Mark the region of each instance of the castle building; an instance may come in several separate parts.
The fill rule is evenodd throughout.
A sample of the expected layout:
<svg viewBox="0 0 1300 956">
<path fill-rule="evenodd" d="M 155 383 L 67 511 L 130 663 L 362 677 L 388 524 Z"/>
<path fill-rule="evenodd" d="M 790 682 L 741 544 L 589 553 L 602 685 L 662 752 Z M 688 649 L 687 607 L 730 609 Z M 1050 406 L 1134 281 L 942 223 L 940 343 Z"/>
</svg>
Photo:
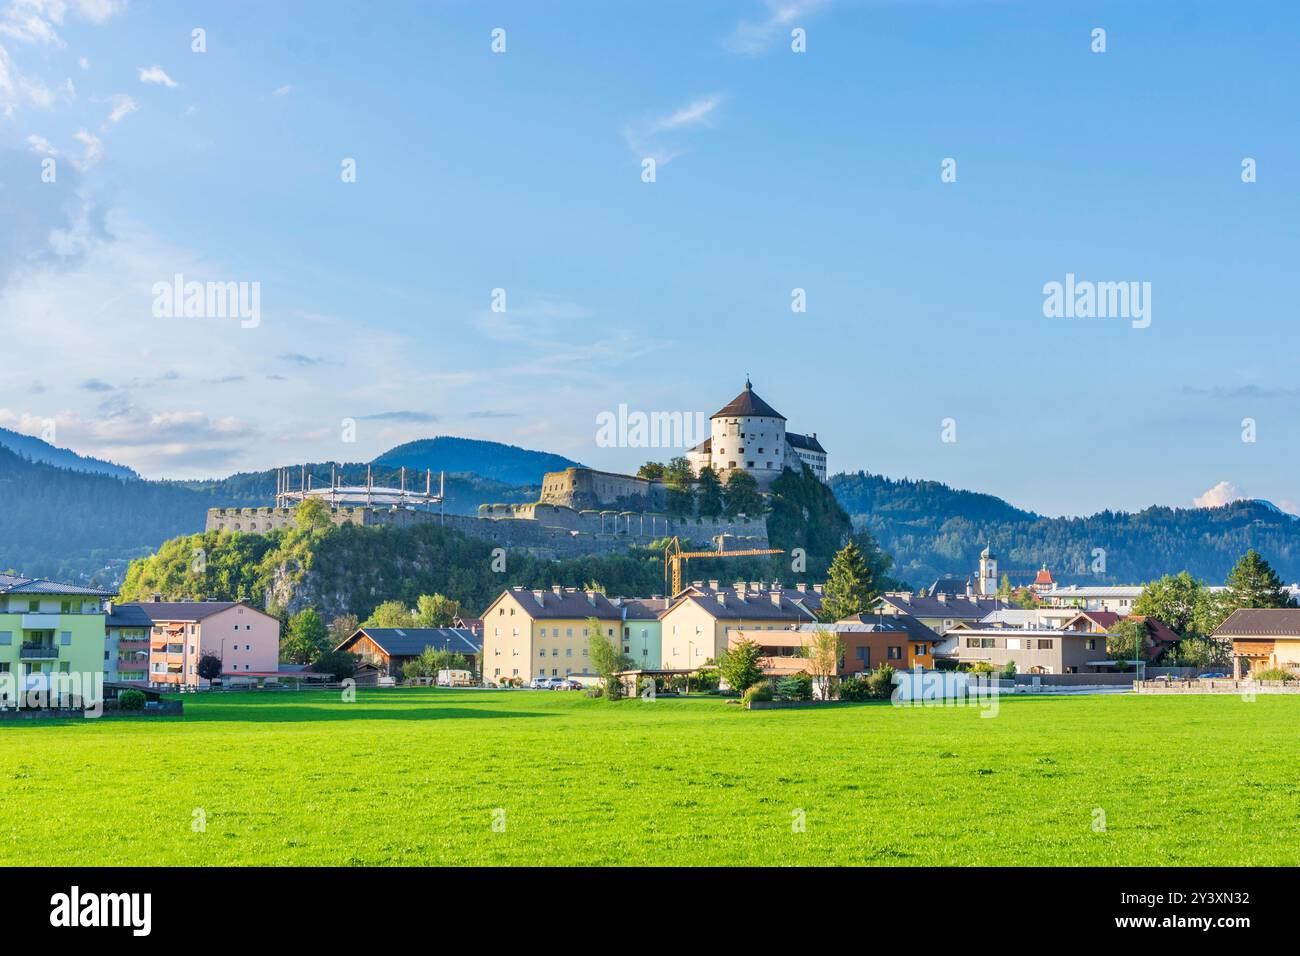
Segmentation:
<svg viewBox="0 0 1300 956">
<path fill-rule="evenodd" d="M 814 433 L 806 435 L 791 432 L 786 429 L 786 418 L 753 391 L 751 382 L 747 379 L 742 393 L 710 417 L 710 437 L 689 451 L 687 457 L 694 474 L 698 476 L 704 467 L 709 466 L 724 483 L 733 471 L 749 472 L 762 487 L 769 485 L 787 468 L 798 471 L 805 463 L 823 483 L 827 478 L 827 454 Z"/>
</svg>

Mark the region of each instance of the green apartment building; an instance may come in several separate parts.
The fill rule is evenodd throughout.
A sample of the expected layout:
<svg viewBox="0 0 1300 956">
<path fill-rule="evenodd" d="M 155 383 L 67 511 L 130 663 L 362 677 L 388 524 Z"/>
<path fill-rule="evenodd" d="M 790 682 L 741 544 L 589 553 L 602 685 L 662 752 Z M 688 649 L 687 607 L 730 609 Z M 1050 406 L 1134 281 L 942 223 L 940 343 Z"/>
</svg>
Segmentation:
<svg viewBox="0 0 1300 956">
<path fill-rule="evenodd" d="M 87 675 L 104 673 L 106 636 L 103 603 L 112 593 L 96 589 L 10 575 L 0 574 L 0 674 L 13 674 L 19 679 L 14 683 L 4 682 L 23 690 L 39 689 L 50 682 L 47 675 L 62 673 Z"/>
</svg>

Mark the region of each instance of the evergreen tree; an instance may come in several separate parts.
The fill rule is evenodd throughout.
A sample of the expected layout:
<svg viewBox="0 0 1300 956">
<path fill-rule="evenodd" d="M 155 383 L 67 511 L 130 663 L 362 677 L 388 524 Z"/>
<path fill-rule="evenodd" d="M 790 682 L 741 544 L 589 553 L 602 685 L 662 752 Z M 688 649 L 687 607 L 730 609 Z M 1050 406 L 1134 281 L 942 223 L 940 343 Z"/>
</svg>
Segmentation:
<svg viewBox="0 0 1300 956">
<path fill-rule="evenodd" d="M 701 469 L 697 482 L 696 501 L 698 513 L 701 517 L 707 517 L 716 518 L 722 515 L 723 509 L 722 485 L 716 473 L 711 466 L 706 466 Z"/>
<path fill-rule="evenodd" d="M 1282 581 L 1266 560 L 1252 548 L 1240 559 L 1230 572 L 1226 581 L 1228 602 L 1231 608 L 1280 608 L 1293 606 L 1288 593 L 1283 587 Z"/>
<path fill-rule="evenodd" d="M 761 515 L 763 508 L 762 497 L 758 490 L 756 479 L 749 472 L 734 470 L 729 473 L 725 486 L 724 500 L 726 513 L 731 516 L 742 514 L 752 517 Z"/>
<path fill-rule="evenodd" d="M 290 618 L 281 647 L 281 659 L 288 663 L 308 664 L 329 649 L 329 636 L 326 626 L 315 609 L 309 607 Z"/>
<path fill-rule="evenodd" d="M 683 517 L 693 515 L 695 508 L 694 492 L 692 486 L 693 476 L 687 457 L 678 456 L 671 459 L 665 468 L 664 481 L 667 487 L 666 500 L 666 510 L 671 515 Z"/>
<path fill-rule="evenodd" d="M 821 614 L 822 620 L 829 623 L 842 620 L 867 611 L 874 596 L 873 580 L 870 568 L 854 542 L 850 542 L 838 552 L 831 563 L 825 590 Z"/>
</svg>

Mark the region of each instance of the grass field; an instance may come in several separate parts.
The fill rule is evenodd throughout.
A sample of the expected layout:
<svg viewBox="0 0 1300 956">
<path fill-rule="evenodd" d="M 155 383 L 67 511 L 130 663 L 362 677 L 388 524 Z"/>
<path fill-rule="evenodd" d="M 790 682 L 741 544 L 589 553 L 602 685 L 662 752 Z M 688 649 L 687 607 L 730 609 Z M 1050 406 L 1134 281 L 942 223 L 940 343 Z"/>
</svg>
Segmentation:
<svg viewBox="0 0 1300 956">
<path fill-rule="evenodd" d="M 979 709 L 901 709 L 882 703 L 752 713 L 714 699 L 606 702 L 564 692 L 411 690 L 361 692 L 354 704 L 326 692 L 189 696 L 184 718 L 4 724 L 0 734 L 0 864 L 939 864 L 1296 865 L 1300 860 L 1300 698 L 1264 695 L 1249 704 L 1234 696 L 1088 696 L 1003 699 L 997 718 L 981 718 Z M 191 829 L 196 807 L 206 814 L 206 832 Z M 496 809 L 504 810 L 505 832 L 492 830 Z M 1105 832 L 1093 831 L 1096 810 L 1105 813 Z M 791 827 L 801 809 L 806 831 Z"/>
</svg>

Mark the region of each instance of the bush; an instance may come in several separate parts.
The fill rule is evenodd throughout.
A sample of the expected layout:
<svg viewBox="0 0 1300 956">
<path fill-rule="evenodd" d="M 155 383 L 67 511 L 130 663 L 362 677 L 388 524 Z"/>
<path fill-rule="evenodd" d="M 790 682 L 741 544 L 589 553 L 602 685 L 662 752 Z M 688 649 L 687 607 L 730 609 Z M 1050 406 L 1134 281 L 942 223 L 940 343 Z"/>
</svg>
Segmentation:
<svg viewBox="0 0 1300 956">
<path fill-rule="evenodd" d="M 718 668 L 706 666 L 697 671 L 691 678 L 691 688 L 704 692 L 718 691 L 720 684 L 720 672 Z"/>
<path fill-rule="evenodd" d="M 1292 672 L 1283 668 L 1270 668 L 1254 672 L 1250 675 L 1254 680 L 1263 681 L 1281 681 L 1288 682 L 1296 680 L 1296 675 Z"/>
<path fill-rule="evenodd" d="M 893 680 L 895 673 L 894 669 L 889 664 L 882 664 L 873 671 L 867 679 L 869 696 L 874 699 L 888 699 L 892 697 L 893 691 Z"/>
<path fill-rule="evenodd" d="M 622 679 L 611 677 L 606 680 L 604 690 L 606 698 L 610 700 L 622 700 L 626 695 L 626 689 Z"/>
<path fill-rule="evenodd" d="M 763 680 L 748 687 L 742 695 L 742 703 L 748 710 L 754 701 L 773 701 L 773 691 L 770 681 Z"/>
<path fill-rule="evenodd" d="M 602 687 L 598 686 L 593 686 L 586 689 L 585 696 L 589 698 L 602 698 L 604 695 L 604 691 Z"/>
<path fill-rule="evenodd" d="M 838 696 L 841 701 L 861 702 L 871 699 L 872 695 L 870 690 L 869 675 L 862 673 L 843 678 L 838 684 Z"/>
<path fill-rule="evenodd" d="M 777 685 L 777 693 L 783 700 L 800 701 L 807 701 L 813 699 L 813 688 L 811 676 L 805 672 L 801 672 L 782 678 Z"/>
<path fill-rule="evenodd" d="M 1000 676 L 1004 679 L 1012 680 L 1016 676 L 1017 670 L 1016 663 L 1013 661 L 1007 661 L 1001 669 Z"/>
<path fill-rule="evenodd" d="M 978 675 L 985 675 L 992 674 L 994 670 L 993 666 L 988 661 L 978 661 L 970 667 L 970 673 Z"/>
<path fill-rule="evenodd" d="M 138 690 L 132 689 L 127 689 L 120 692 L 117 697 L 119 709 L 126 711 L 141 711 L 145 708 L 146 697 L 144 693 Z"/>
</svg>

